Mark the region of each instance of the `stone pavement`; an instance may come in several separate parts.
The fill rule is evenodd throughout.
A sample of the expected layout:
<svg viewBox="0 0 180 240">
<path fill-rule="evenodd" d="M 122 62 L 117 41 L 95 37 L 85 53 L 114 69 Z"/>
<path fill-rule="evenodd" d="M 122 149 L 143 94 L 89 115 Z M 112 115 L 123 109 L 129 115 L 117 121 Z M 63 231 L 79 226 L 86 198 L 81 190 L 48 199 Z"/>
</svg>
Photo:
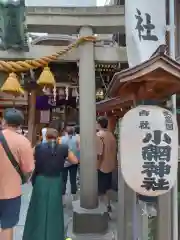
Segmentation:
<svg viewBox="0 0 180 240">
<path fill-rule="evenodd" d="M 22 240 L 22 237 L 25 220 L 26 215 L 28 207 L 32 189 L 31 184 L 24 184 L 26 185 L 22 186 L 23 190 L 22 204 L 21 209 L 20 221 L 19 221 L 18 225 L 15 230 L 15 236 L 14 240 Z M 65 226 L 69 226 L 67 225 L 70 224 L 72 220 L 72 210 L 71 199 L 67 193 L 66 203 L 68 204 L 64 210 L 64 216 Z M 113 239 L 117 239 L 117 229 L 116 225 L 117 221 L 117 212 L 116 207 L 117 209 L 117 204 L 114 200 L 113 204 L 113 208 L 112 219 L 109 224 L 111 230 L 114 234 L 115 238 Z M 69 190 L 69 187 L 68 188 Z"/>
</svg>

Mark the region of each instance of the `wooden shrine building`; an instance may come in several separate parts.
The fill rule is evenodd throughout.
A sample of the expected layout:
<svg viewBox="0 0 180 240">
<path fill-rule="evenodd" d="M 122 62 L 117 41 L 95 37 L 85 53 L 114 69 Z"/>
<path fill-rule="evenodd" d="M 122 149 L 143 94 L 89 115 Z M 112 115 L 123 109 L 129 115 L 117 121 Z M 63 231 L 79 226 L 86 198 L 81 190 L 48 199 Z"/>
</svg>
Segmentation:
<svg viewBox="0 0 180 240">
<path fill-rule="evenodd" d="M 115 73 L 109 85 L 107 92 L 107 100 L 97 103 L 97 111 L 100 115 L 102 112 L 106 113 L 114 124 L 114 128 L 116 123 L 113 119 L 117 119 L 121 118 L 126 111 L 132 107 L 139 104 L 155 104 L 160 106 L 167 107 L 166 103 L 170 98 L 174 94 L 180 93 L 180 64 L 165 54 L 165 46 L 160 46 L 156 53 L 148 60 L 140 64 L 135 67 L 129 68 L 120 72 Z M 180 127 L 180 119 L 178 116 L 178 124 Z M 178 100 L 176 104 L 180 104 Z"/>
</svg>

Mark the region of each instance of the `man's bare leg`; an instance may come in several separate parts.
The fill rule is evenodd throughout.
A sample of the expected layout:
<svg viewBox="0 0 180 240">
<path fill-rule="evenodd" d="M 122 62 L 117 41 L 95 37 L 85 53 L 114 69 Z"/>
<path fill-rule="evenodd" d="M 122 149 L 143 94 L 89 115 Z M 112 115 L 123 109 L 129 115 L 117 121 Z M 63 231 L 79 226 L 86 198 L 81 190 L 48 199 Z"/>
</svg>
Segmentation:
<svg viewBox="0 0 180 240">
<path fill-rule="evenodd" d="M 108 212 L 111 212 L 112 211 L 111 204 L 110 195 L 110 191 L 107 191 L 106 194 L 100 196 L 100 201 L 104 203 L 107 207 Z"/>
<path fill-rule="evenodd" d="M 111 199 L 110 195 L 111 197 L 111 190 L 108 190 L 106 193 L 106 197 L 107 201 L 106 199 L 107 203 L 107 206 L 108 212 L 112 212 Z"/>
<path fill-rule="evenodd" d="M 13 228 L 9 229 L 1 229 L 0 236 L 0 240 L 13 240 Z"/>
</svg>

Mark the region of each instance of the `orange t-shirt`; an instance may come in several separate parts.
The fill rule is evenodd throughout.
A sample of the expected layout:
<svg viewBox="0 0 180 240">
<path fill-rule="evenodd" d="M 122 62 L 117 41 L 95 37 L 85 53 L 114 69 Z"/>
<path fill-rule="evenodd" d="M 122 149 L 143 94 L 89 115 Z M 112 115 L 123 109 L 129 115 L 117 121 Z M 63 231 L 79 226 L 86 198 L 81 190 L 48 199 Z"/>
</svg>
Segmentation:
<svg viewBox="0 0 180 240">
<path fill-rule="evenodd" d="M 24 173 L 28 173 L 34 170 L 34 159 L 33 150 L 31 146 L 30 141 L 22 135 L 17 133 L 16 132 L 12 130 L 6 129 L 7 130 L 3 130 L 3 132 L 4 136 L 13 155 L 19 164 L 21 168 L 21 169 Z M 3 148 L 0 143 L 0 199 L 9 199 L 14 198 L 21 195 L 21 179 L 19 175 L 12 165 L 12 164 L 8 158 Z"/>
<path fill-rule="evenodd" d="M 117 166 L 117 145 L 116 140 L 114 136 L 111 131 L 105 130 L 100 130 L 97 134 L 98 139 L 99 137 L 99 143 L 102 142 L 100 143 L 102 144 L 98 144 L 97 150 L 98 148 L 98 155 L 101 155 L 101 159 L 102 157 L 100 164 L 98 161 L 98 169 L 103 172 L 106 173 L 112 172 Z"/>
</svg>

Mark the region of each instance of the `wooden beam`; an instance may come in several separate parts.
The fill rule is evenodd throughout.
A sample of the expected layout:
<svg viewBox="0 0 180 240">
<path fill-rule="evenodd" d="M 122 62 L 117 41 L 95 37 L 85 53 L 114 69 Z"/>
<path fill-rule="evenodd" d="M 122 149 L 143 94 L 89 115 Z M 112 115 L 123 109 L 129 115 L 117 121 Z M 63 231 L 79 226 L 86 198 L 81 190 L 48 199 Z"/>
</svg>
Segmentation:
<svg viewBox="0 0 180 240">
<path fill-rule="evenodd" d="M 32 90 L 31 91 L 29 96 L 29 100 L 28 107 L 29 105 L 28 114 L 29 114 L 28 117 L 28 138 L 31 142 L 33 146 L 34 142 L 34 136 L 35 122 L 36 106 L 36 90 L 34 89 Z"/>
</svg>

